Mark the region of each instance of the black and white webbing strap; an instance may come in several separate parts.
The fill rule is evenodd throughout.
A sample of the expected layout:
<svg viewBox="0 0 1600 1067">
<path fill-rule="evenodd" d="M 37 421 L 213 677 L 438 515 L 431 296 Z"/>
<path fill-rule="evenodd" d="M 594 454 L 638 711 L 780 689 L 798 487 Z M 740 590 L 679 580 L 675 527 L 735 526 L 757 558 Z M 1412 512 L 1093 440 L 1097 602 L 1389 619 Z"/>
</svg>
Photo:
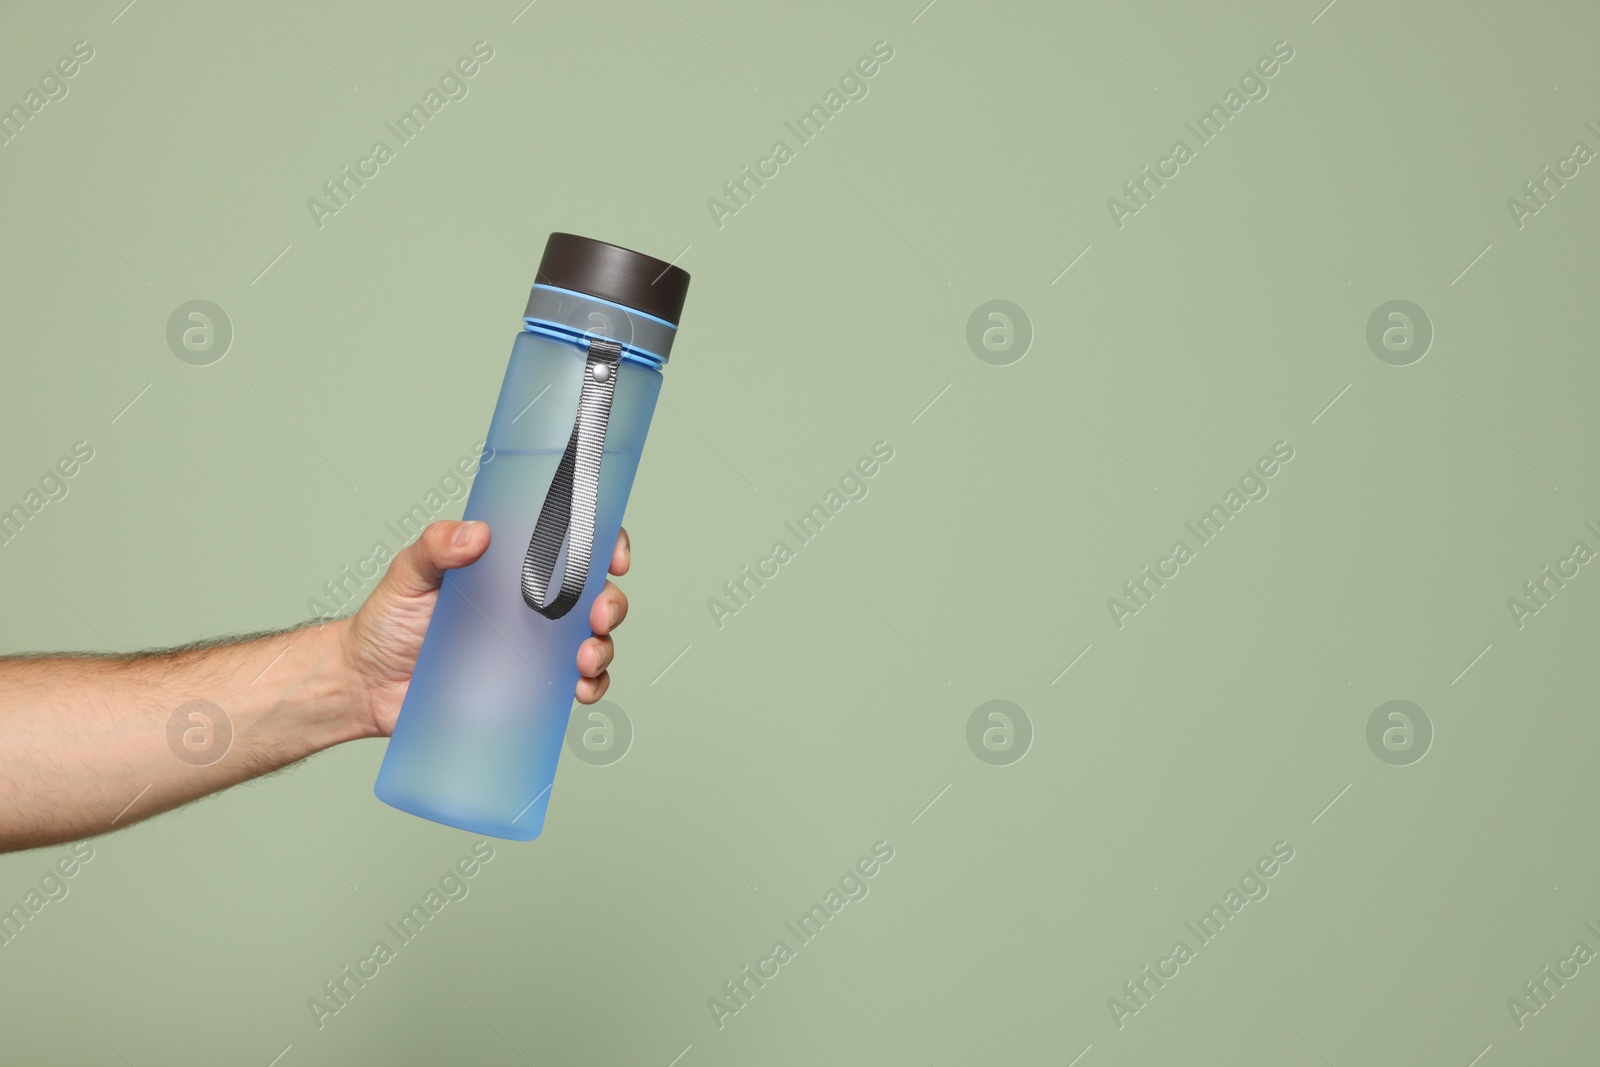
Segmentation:
<svg viewBox="0 0 1600 1067">
<path fill-rule="evenodd" d="M 622 346 L 614 342 L 592 340 L 588 347 L 576 419 L 568 442 L 537 519 L 522 569 L 521 593 L 528 606 L 549 619 L 565 617 L 578 600 L 588 577 L 594 539 L 599 478 Z M 564 541 L 567 549 L 559 592 L 546 604 L 556 564 Z"/>
</svg>

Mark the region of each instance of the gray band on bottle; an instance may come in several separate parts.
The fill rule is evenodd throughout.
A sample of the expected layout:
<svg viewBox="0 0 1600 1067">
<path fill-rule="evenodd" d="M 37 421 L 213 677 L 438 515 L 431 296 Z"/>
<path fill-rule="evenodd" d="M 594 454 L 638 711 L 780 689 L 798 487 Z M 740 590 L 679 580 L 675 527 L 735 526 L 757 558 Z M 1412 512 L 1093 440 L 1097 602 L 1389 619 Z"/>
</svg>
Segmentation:
<svg viewBox="0 0 1600 1067">
<path fill-rule="evenodd" d="M 595 340 L 589 343 L 577 413 L 569 440 L 536 521 L 522 569 L 521 593 L 529 607 L 549 619 L 563 618 L 578 601 L 589 574 L 595 531 L 599 479 L 622 347 L 615 342 Z M 546 604 L 563 541 L 568 547 L 559 592 Z"/>
</svg>

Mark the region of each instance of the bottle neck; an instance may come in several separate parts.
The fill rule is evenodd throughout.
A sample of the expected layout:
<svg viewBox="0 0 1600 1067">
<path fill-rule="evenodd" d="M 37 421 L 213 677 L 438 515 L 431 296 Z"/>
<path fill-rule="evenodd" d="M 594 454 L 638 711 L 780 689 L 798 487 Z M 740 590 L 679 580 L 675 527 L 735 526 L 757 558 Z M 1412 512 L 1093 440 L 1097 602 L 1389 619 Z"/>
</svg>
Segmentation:
<svg viewBox="0 0 1600 1067">
<path fill-rule="evenodd" d="M 649 314 L 589 295 L 548 285 L 534 284 L 524 315 L 524 329 L 584 349 L 594 340 L 613 341 L 621 346 L 623 358 L 660 371 L 667 362 L 676 328 L 673 324 Z"/>
</svg>

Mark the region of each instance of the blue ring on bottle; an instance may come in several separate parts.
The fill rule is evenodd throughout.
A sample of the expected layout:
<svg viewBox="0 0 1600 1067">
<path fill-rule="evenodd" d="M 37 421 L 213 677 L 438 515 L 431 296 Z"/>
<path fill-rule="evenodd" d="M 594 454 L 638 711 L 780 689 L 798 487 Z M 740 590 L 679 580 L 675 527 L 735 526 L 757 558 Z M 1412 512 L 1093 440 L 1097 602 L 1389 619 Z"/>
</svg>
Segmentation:
<svg viewBox="0 0 1600 1067">
<path fill-rule="evenodd" d="M 570 345 L 579 349 L 586 349 L 591 342 L 596 340 L 616 343 L 615 339 L 606 335 L 576 330 L 568 326 L 542 319 L 524 318 L 525 328 L 528 332 L 533 332 Z M 621 357 L 660 372 L 666 364 L 666 359 L 650 351 L 631 344 L 621 344 Z"/>
</svg>

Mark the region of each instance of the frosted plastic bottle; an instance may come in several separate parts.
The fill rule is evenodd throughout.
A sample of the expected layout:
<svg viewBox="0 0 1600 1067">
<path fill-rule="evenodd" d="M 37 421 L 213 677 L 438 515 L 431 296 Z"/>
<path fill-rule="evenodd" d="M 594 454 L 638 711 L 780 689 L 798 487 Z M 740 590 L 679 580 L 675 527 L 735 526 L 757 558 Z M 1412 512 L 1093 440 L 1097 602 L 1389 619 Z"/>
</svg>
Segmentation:
<svg viewBox="0 0 1600 1067">
<path fill-rule="evenodd" d="M 488 523 L 492 545 L 478 563 L 447 573 L 374 789 L 379 800 L 433 821 L 500 838 L 529 841 L 542 831 L 578 677 L 576 650 L 590 634 L 589 610 L 602 588 L 658 395 L 689 279 L 687 272 L 652 257 L 587 238 L 555 232 L 547 243 L 486 437 L 485 453 L 462 517 Z"/>
</svg>

